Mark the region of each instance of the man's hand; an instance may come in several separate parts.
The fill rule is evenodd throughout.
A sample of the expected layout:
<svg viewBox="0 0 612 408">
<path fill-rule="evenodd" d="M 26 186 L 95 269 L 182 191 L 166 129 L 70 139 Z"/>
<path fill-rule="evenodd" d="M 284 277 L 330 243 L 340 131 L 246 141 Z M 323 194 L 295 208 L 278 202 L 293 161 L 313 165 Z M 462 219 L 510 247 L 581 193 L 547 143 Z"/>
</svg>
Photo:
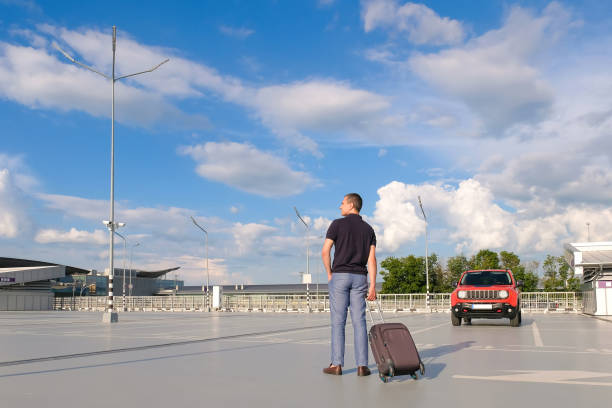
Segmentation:
<svg viewBox="0 0 612 408">
<path fill-rule="evenodd" d="M 373 301 L 377 298 L 375 286 L 370 286 L 368 292 L 368 294 L 366 298 L 369 301 Z"/>
<path fill-rule="evenodd" d="M 330 282 L 332 278 L 332 274 L 328 274 L 328 282 Z"/>
</svg>

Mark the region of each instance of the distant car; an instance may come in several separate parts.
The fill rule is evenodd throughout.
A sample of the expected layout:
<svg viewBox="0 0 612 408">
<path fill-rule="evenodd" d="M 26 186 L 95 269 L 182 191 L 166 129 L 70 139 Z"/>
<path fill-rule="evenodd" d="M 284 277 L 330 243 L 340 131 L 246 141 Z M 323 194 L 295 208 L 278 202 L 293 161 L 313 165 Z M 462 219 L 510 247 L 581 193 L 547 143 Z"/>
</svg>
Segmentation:
<svg viewBox="0 0 612 408">
<path fill-rule="evenodd" d="M 462 319 L 469 324 L 473 318 L 485 318 L 490 319 L 509 318 L 511 326 L 518 327 L 521 323 L 520 287 L 523 283 L 515 281 L 511 270 L 493 269 L 485 270 L 471 270 L 463 273 L 460 280 L 455 284 L 456 288 L 451 295 L 451 321 L 453 326 L 461 326 Z"/>
</svg>

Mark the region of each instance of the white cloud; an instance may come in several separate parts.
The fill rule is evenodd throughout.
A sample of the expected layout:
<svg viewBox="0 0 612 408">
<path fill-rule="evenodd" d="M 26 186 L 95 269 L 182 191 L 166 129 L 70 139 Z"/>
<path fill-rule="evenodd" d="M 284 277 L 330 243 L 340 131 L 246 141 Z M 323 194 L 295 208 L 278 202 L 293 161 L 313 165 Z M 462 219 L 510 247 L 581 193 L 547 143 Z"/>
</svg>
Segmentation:
<svg viewBox="0 0 612 408">
<path fill-rule="evenodd" d="M 502 28 L 490 31 L 481 36 L 469 41 L 466 45 L 430 54 L 416 54 L 408 61 L 415 73 L 444 92 L 462 101 L 474 111 L 490 132 L 495 133 L 520 123 L 532 123 L 542 120 L 549 113 L 554 101 L 553 89 L 538 67 L 538 62 L 554 42 L 568 30 L 572 23 L 569 14 L 558 4 L 552 3 L 537 17 L 528 11 L 519 7 L 512 8 Z"/>
<path fill-rule="evenodd" d="M 298 194 L 315 183 L 313 177 L 304 172 L 293 170 L 285 160 L 270 153 L 261 151 L 247 144 L 231 143 L 221 143 L 209 142 L 203 145 L 199 145 L 181 148 L 181 153 L 192 157 L 198 164 L 196 171 L 202 177 L 227 184 L 243 191 L 267 197 L 278 197 Z"/>
<path fill-rule="evenodd" d="M 394 31 L 407 33 L 409 41 L 416 44 L 430 44 L 434 45 L 455 44 L 461 42 L 465 35 L 462 25 L 459 21 L 450 19 L 446 17 L 441 18 L 436 12 L 424 5 L 408 2 L 402 5 L 395 0 L 369 0 L 363 1 L 362 10 L 362 16 L 365 31 L 369 32 L 377 28 L 387 28 Z"/>
<path fill-rule="evenodd" d="M 265 248 L 262 244 L 262 238 L 264 235 L 268 235 L 278 230 L 277 229 L 268 225 L 253 223 L 241 224 L 243 223 L 235 223 L 232 230 L 238 255 L 245 255 L 254 250 L 261 252 Z"/>
<path fill-rule="evenodd" d="M 157 254 L 145 254 L 146 259 L 155 259 L 155 262 L 146 261 L 143 263 L 139 263 L 139 268 L 146 270 L 158 270 L 180 266 L 180 269 L 168 275 L 167 279 L 173 279 L 175 273 L 180 280 L 184 280 L 185 285 L 205 285 L 208 277 L 210 278 L 210 285 L 219 285 L 241 283 L 250 284 L 252 279 L 238 272 L 230 271 L 225 259 L 221 258 L 211 257 L 208 260 L 208 275 L 206 271 L 206 259 L 201 256 L 195 256 L 187 254 L 172 256 L 163 256 L 161 257 Z"/>
<path fill-rule="evenodd" d="M 237 214 L 240 211 L 238 207 L 234 206 L 231 206 L 230 208 L 230 212 L 233 214 Z"/>
<path fill-rule="evenodd" d="M 363 90 L 355 89 L 344 83 L 327 80 L 312 80 L 305 82 L 298 82 L 286 85 L 267 86 L 258 90 L 254 102 L 262 122 L 270 127 L 282 138 L 303 150 L 316 152 L 317 148 L 316 143 L 301 133 L 302 131 L 331 133 L 343 131 L 356 132 L 373 120 L 379 120 L 380 115 L 390 106 L 389 102 L 382 96 Z"/>
<path fill-rule="evenodd" d="M 236 38 L 240 39 L 244 39 L 250 36 L 255 33 L 255 31 L 244 27 L 232 27 L 224 25 L 219 26 L 219 31 L 225 35 Z"/>
<path fill-rule="evenodd" d="M 409 186 L 399 182 L 392 182 L 378 190 L 379 199 L 376 204 L 376 208 L 371 221 L 374 227 L 379 233 L 377 240 L 378 247 L 382 250 L 392 252 L 398 249 L 403 243 L 413 241 L 424 232 L 425 227 L 425 223 L 417 216 L 415 204 L 416 197 L 413 189 Z"/>
<path fill-rule="evenodd" d="M 314 221 L 312 226 L 313 234 L 313 235 L 317 235 L 319 231 L 320 232 L 322 233 L 324 239 L 326 233 L 329 226 L 333 220 L 323 217 L 317 217 Z"/>
<path fill-rule="evenodd" d="M 0 95 L 8 99 L 35 109 L 58 109 L 62 111 L 79 110 L 97 117 L 109 117 L 110 94 L 107 81 L 93 73 L 59 61 L 57 55 L 52 55 L 45 49 L 13 45 L 0 41 Z M 164 122 L 187 127 L 204 128 L 209 126 L 207 119 L 201 116 L 186 114 L 165 100 L 160 94 L 137 88 L 120 81 L 116 86 L 116 100 L 122 107 L 116 111 L 116 120 L 130 125 L 149 126 L 158 122 L 163 118 Z"/>
<path fill-rule="evenodd" d="M 28 217 L 24 209 L 25 202 L 23 193 L 16 185 L 11 173 L 8 168 L 0 168 L 0 237 L 7 238 L 14 238 L 21 234 L 29 225 Z"/>
<path fill-rule="evenodd" d="M 285 143 L 320 156 L 316 139 L 327 139 L 332 132 L 334 137 L 362 140 L 380 134 L 380 125 L 384 125 L 390 104 L 384 97 L 369 91 L 354 88 L 346 83 L 330 79 L 314 79 L 261 87 L 247 86 L 238 78 L 222 75 L 209 66 L 176 55 L 177 51 L 138 43 L 127 34 L 119 32 L 117 43 L 117 75 L 138 72 L 155 65 L 169 57 L 171 61 L 154 72 L 133 77 L 116 84 L 116 98 L 121 107 L 116 113 L 118 122 L 141 126 L 163 125 L 186 128 L 205 128 L 210 126 L 208 119 L 202 115 L 183 111 L 178 105 L 182 100 L 197 99 L 219 100 L 243 107 L 257 118 Z M 104 72 L 110 72 L 109 45 L 111 41 L 110 33 L 90 29 L 74 30 L 44 24 L 38 26 L 36 32 L 21 33 L 31 42 L 31 47 L 0 42 L 0 96 L 35 109 L 79 110 L 98 117 L 108 117 L 108 84 L 104 79 L 67 61 L 59 52 L 50 46 L 48 40 L 57 41 L 78 59 Z"/>
<path fill-rule="evenodd" d="M 108 233 L 102 230 L 96 230 L 92 232 L 79 230 L 72 228 L 70 230 L 65 232 L 54 229 L 42 229 L 38 231 L 35 237 L 35 241 L 42 244 L 57 243 L 78 243 L 102 245 L 108 244 Z"/>
<path fill-rule="evenodd" d="M 425 226 L 417 206 L 417 197 L 421 195 L 430 223 L 430 236 L 435 236 L 437 230 L 444 233 L 444 244 L 454 244 L 458 253 L 464 250 L 473 252 L 485 248 L 510 250 L 525 254 L 554 253 L 560 252 L 565 242 L 586 240 L 586 221 L 598 226 L 597 233 L 592 232 L 592 240 L 612 240 L 612 209 L 598 205 L 552 205 L 547 214 L 542 214 L 528 202 L 524 202 L 524 207 L 514 212 L 503 208 L 496 202 L 493 192 L 474 179 L 468 179 L 461 182 L 457 187 L 433 184 L 412 185 L 394 181 L 378 190 L 379 197 L 374 214 L 370 221 L 377 230 L 382 251 L 395 252 L 403 245 L 412 242 L 425 233 Z"/>
</svg>

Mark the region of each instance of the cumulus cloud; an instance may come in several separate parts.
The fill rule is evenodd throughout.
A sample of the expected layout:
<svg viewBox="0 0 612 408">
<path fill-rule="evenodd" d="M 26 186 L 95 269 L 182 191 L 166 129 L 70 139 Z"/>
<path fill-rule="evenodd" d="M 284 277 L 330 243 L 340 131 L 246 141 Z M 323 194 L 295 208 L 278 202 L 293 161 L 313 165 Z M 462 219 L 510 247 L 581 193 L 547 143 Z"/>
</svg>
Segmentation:
<svg viewBox="0 0 612 408">
<path fill-rule="evenodd" d="M 280 136 L 299 148 L 309 151 L 317 152 L 317 144 L 300 132 L 304 131 L 316 132 L 338 132 L 342 130 L 357 131 L 362 127 L 372 121 L 379 119 L 390 104 L 384 97 L 364 90 L 354 89 L 344 83 L 326 80 L 312 80 L 305 82 L 298 82 L 290 84 L 264 87 L 257 91 L 255 98 L 258 113 L 263 123 L 269 126 Z"/>
<path fill-rule="evenodd" d="M 362 16 L 365 31 L 369 32 L 378 28 L 383 28 L 402 33 L 406 33 L 410 42 L 421 45 L 426 44 L 436 45 L 455 44 L 463 40 L 465 33 L 461 23 L 447 17 L 441 17 L 433 10 L 422 4 L 407 2 L 401 6 L 397 0 L 368 0 L 362 2 Z"/>
<path fill-rule="evenodd" d="M 478 115 L 489 131 L 494 133 L 520 123 L 532 123 L 543 119 L 549 112 L 554 101 L 554 91 L 538 68 L 537 59 L 540 53 L 548 48 L 552 43 L 566 32 L 572 21 L 568 12 L 556 3 L 551 3 L 539 17 L 520 7 L 512 8 L 502 28 L 490 31 L 462 46 L 428 54 L 416 54 L 408 62 L 415 73 L 444 92 L 464 102 Z"/>
<path fill-rule="evenodd" d="M 235 223 L 232 230 L 236 247 L 237 247 L 239 255 L 244 255 L 250 253 L 255 248 L 260 250 L 264 249 L 261 240 L 262 236 L 275 232 L 277 229 L 268 225 L 253 223 L 241 224 L 243 223 Z"/>
<path fill-rule="evenodd" d="M 75 228 L 71 228 L 70 230 L 65 232 L 54 229 L 42 229 L 38 231 L 35 237 L 35 241 L 43 244 L 56 243 L 73 243 L 94 244 L 99 245 L 108 244 L 108 233 L 102 230 L 96 230 L 92 232 L 79 230 Z"/>
<path fill-rule="evenodd" d="M 202 177 L 227 184 L 243 191 L 267 197 L 278 197 L 298 194 L 315 183 L 314 178 L 305 172 L 293 170 L 285 160 L 270 153 L 259 150 L 249 144 L 209 142 L 203 145 L 199 145 L 181 148 L 181 153 L 192 157 L 198 164 L 196 171 Z"/>
<path fill-rule="evenodd" d="M 375 228 L 379 233 L 377 244 L 381 250 L 392 252 L 396 250 L 404 243 L 413 241 L 425 231 L 425 222 L 417 216 L 415 204 L 416 200 L 415 190 L 409 186 L 399 182 L 394 181 L 378 190 L 379 199 L 376 203 L 376 207 L 373 216 L 371 220 Z"/>
<path fill-rule="evenodd" d="M 377 230 L 382 251 L 395 252 L 403 245 L 412 242 L 425 233 L 425 222 L 418 214 L 417 198 L 420 194 L 424 202 L 431 228 L 444 231 L 447 244 L 454 243 L 458 253 L 464 250 L 473 252 L 484 248 L 513 250 L 520 253 L 533 254 L 545 252 L 558 252 L 565 242 L 582 240 L 586 239 L 585 221 L 598 226 L 598 234 L 592 234 L 594 239 L 607 240 L 612 239 L 612 210 L 601 205 L 591 206 L 573 204 L 565 206 L 555 205 L 545 215 L 531 208 L 529 202 L 516 211 L 503 208 L 498 204 L 492 191 L 474 179 L 467 179 L 454 186 L 435 184 L 412 185 L 394 181 L 378 190 L 379 198 L 371 221 Z"/>
</svg>

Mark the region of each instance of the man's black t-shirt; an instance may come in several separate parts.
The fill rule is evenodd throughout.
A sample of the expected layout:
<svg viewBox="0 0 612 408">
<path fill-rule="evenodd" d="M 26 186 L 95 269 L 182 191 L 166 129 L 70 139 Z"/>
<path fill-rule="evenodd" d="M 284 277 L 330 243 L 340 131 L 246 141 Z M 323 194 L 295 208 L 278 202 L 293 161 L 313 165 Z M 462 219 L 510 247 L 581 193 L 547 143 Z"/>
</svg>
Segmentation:
<svg viewBox="0 0 612 408">
<path fill-rule="evenodd" d="M 326 234 L 326 238 L 333 240 L 335 247 L 334 258 L 332 268 L 332 273 L 346 273 L 367 274 L 367 268 L 366 268 L 371 246 L 376 244 L 376 237 L 373 228 L 363 220 L 361 216 L 357 214 L 349 214 L 343 218 L 337 219 L 332 222 Z"/>
</svg>

